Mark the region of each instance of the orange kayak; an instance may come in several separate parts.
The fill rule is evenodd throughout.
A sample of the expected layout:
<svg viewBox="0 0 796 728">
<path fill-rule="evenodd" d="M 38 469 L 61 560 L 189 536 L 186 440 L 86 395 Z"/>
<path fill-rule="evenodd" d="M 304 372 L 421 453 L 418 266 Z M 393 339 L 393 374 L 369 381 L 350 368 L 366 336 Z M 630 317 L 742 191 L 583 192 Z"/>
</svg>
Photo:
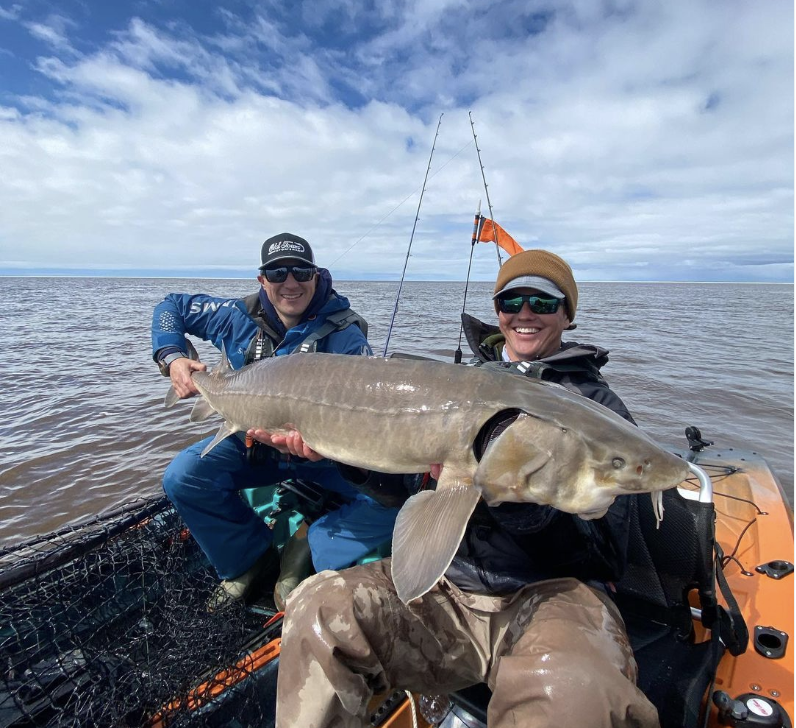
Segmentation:
<svg viewBox="0 0 796 728">
<path fill-rule="evenodd" d="M 735 658 L 727 656 L 720 662 L 715 687 L 734 697 L 745 694 L 775 701 L 792 718 L 794 707 L 794 664 L 792 639 L 794 622 L 794 590 L 793 559 L 794 547 L 793 512 L 779 483 L 763 459 L 757 453 L 730 451 L 705 452 L 703 463 L 714 468 L 738 467 L 737 471 L 723 478 L 715 478 L 715 504 L 717 515 L 717 538 L 727 556 L 733 555 L 723 570 L 746 622 L 749 632 L 749 646 L 745 653 Z M 765 716 L 767 708 L 758 704 L 755 709 Z M 717 718 L 715 705 L 712 714 Z"/>
</svg>

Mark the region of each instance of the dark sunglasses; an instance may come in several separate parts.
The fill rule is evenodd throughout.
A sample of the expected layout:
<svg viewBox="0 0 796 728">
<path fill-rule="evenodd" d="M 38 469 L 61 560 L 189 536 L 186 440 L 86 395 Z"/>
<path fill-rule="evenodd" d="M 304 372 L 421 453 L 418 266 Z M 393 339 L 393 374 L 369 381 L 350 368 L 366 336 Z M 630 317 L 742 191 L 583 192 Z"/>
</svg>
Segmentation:
<svg viewBox="0 0 796 728">
<path fill-rule="evenodd" d="M 317 272 L 317 268 L 304 266 L 284 266 L 284 267 L 260 269 L 262 273 L 268 282 L 273 283 L 281 283 L 285 281 L 290 272 L 298 283 L 302 283 L 310 281 Z"/>
<path fill-rule="evenodd" d="M 497 302 L 499 311 L 508 314 L 516 314 L 520 312 L 524 303 L 528 303 L 531 311 L 536 314 L 552 314 L 556 312 L 560 305 L 564 303 L 564 299 L 525 294 L 509 297 L 498 297 Z"/>
</svg>

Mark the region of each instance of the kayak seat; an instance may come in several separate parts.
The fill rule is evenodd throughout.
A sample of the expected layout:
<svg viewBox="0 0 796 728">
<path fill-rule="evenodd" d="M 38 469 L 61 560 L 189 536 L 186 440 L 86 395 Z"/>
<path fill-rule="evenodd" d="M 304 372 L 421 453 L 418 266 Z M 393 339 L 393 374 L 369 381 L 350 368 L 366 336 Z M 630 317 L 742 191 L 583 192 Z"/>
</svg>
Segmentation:
<svg viewBox="0 0 796 728">
<path fill-rule="evenodd" d="M 627 568 L 621 581 L 616 584 L 616 602 L 623 616 L 639 669 L 638 685 L 658 710 L 662 728 L 696 728 L 704 695 L 712 679 L 720 653 L 718 640 L 697 642 L 689 597 L 694 594 L 704 614 L 715 614 L 716 598 L 714 573 L 715 515 L 713 504 L 686 499 L 675 489 L 663 492 L 664 518 L 658 527 L 650 497 L 632 497 Z M 486 726 L 487 708 L 491 692 L 485 684 L 478 684 L 452 694 L 453 712 L 468 726 Z"/>
<path fill-rule="evenodd" d="M 325 489 L 319 484 L 301 479 L 289 479 L 275 485 L 241 490 L 241 496 L 270 527 L 274 535 L 274 541 L 281 549 L 304 521 L 310 523 L 324 514 L 343 505 L 345 501 L 343 497 L 336 493 Z M 358 560 L 356 564 L 363 564 L 390 556 L 392 543 L 390 539 L 376 547 Z"/>
<path fill-rule="evenodd" d="M 712 680 L 722 649 L 718 640 L 697 641 L 692 604 L 698 605 L 703 615 L 713 618 L 717 611 L 714 559 L 715 549 L 715 512 L 713 503 L 703 503 L 683 497 L 676 488 L 663 492 L 664 516 L 662 523 L 657 523 L 650 497 L 634 498 L 631 510 L 628 561 L 624 576 L 616 586 L 616 600 L 624 619 L 639 669 L 638 685 L 658 710 L 662 728 L 694 728 L 698 726 L 703 698 Z"/>
</svg>

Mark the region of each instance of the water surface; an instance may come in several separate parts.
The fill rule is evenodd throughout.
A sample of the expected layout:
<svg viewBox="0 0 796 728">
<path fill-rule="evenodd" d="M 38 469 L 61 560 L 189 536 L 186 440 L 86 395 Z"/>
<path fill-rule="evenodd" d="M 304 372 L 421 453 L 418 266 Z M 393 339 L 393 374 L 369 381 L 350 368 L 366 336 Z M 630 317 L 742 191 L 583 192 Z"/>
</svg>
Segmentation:
<svg viewBox="0 0 796 728">
<path fill-rule="evenodd" d="M 169 386 L 151 359 L 150 323 L 153 306 L 172 290 L 240 298 L 256 289 L 257 281 L 223 280 L 0 277 L 0 293 L 4 302 L 0 332 L 0 546 L 52 530 L 140 496 L 158 492 L 163 469 L 179 450 L 216 430 L 217 424 L 188 422 L 189 404 L 165 411 L 162 400 Z M 793 285 L 659 283 L 583 283 L 581 287 L 576 329 L 564 338 L 604 346 L 612 353 L 603 373 L 631 410 L 639 425 L 664 444 L 685 446 L 684 427 L 695 424 L 716 446 L 750 449 L 761 453 L 772 466 L 793 502 Z M 458 343 L 464 285 L 457 283 L 405 283 L 388 348 L 450 361 Z M 336 282 L 335 286 L 370 323 L 369 339 L 377 353 L 382 353 L 399 284 L 391 282 Z M 490 283 L 469 284 L 467 312 L 494 323 Z M 198 341 L 201 356 L 212 366 L 219 359 L 216 350 Z"/>
</svg>

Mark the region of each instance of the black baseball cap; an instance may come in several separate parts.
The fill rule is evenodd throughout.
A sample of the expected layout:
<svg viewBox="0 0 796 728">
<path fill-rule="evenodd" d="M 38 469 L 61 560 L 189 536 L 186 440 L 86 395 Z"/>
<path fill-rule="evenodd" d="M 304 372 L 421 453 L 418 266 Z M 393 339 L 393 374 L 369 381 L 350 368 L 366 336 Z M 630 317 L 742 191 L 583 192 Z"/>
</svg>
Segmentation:
<svg viewBox="0 0 796 728">
<path fill-rule="evenodd" d="M 315 266 L 314 254 L 308 242 L 300 236 L 285 232 L 274 236 L 266 240 L 263 244 L 261 254 L 261 263 L 260 270 L 271 266 L 278 261 L 292 259 L 305 262 L 310 266 Z"/>
</svg>

